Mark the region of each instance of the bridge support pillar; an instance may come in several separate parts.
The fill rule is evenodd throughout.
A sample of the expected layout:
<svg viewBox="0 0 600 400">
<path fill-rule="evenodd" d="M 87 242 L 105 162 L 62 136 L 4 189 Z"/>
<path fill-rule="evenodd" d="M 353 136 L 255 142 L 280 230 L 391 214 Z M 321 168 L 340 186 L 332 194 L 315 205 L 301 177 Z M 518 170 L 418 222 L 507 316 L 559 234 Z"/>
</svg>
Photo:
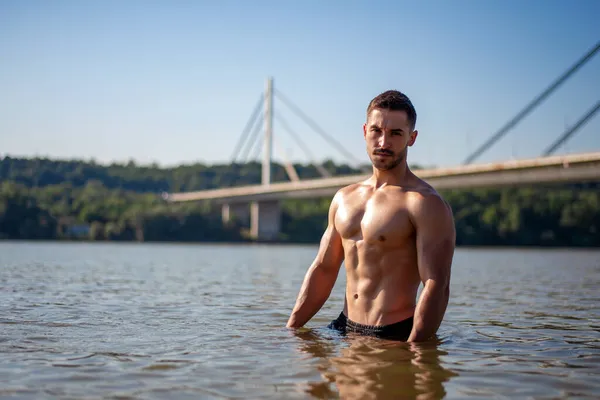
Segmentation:
<svg viewBox="0 0 600 400">
<path fill-rule="evenodd" d="M 281 218 L 281 210 L 279 201 L 275 200 L 276 201 L 270 201 L 252 202 L 250 205 L 250 233 L 252 238 L 262 240 L 272 240 L 276 239 L 280 232 Z"/>
<path fill-rule="evenodd" d="M 222 220 L 224 225 L 231 223 L 233 219 L 238 220 L 242 226 L 250 226 L 250 212 L 247 203 L 233 204 L 226 203 L 222 205 Z"/>
</svg>

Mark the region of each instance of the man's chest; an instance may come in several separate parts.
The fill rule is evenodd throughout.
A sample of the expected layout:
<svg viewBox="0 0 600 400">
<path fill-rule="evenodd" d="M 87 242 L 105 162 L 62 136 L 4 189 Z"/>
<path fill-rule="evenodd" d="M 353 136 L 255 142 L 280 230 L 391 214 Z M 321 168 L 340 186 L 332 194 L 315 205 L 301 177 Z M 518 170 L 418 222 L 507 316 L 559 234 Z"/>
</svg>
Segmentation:
<svg viewBox="0 0 600 400">
<path fill-rule="evenodd" d="M 345 239 L 363 240 L 369 242 L 381 242 L 398 243 L 413 234 L 414 230 L 407 207 L 403 198 L 399 196 L 392 197 L 388 196 L 373 196 L 369 198 L 351 198 L 341 203 L 336 215 L 335 224 L 340 235 Z"/>
</svg>

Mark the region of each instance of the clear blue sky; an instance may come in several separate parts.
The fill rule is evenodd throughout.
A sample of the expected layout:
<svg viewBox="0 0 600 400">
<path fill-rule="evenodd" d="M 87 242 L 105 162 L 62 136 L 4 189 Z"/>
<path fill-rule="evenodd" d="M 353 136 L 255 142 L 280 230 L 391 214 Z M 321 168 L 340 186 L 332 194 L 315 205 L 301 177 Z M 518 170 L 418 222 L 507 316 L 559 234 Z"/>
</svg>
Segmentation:
<svg viewBox="0 0 600 400">
<path fill-rule="evenodd" d="M 197 162 L 215 163 L 228 161 L 269 75 L 277 88 L 359 159 L 367 162 L 361 130 L 368 100 L 390 87 L 406 92 L 417 106 L 419 138 L 409 153 L 409 161 L 429 165 L 456 165 L 600 40 L 600 0 L 458 1 L 227 1 L 17 1 L 0 0 L 0 156 L 45 156 L 55 158 L 95 159 L 99 162 L 135 160 L 144 164 L 155 162 L 164 165 Z M 492 161 L 537 155 L 600 99 L 600 52 L 523 122 L 477 161 Z M 275 99 L 275 112 L 285 117 L 297 132 L 303 133 L 316 159 L 347 159 Z M 600 151 L 600 115 L 595 116 L 559 152 Z M 292 159 L 307 162 L 308 158 L 276 121 L 274 132 L 278 147 L 288 151 Z"/>
</svg>

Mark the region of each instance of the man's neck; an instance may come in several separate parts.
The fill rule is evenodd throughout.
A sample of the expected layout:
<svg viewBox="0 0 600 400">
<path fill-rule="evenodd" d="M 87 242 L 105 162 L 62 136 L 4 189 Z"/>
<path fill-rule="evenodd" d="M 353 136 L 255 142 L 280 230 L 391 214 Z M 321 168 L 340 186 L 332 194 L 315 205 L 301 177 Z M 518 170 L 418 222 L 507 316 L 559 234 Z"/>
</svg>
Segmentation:
<svg viewBox="0 0 600 400">
<path fill-rule="evenodd" d="M 373 168 L 373 174 L 370 180 L 373 185 L 376 189 L 383 186 L 388 186 L 392 185 L 397 186 L 401 186 L 405 185 L 411 174 L 410 168 L 408 166 L 406 162 L 404 162 L 389 170 L 380 170 L 374 167 Z"/>
</svg>

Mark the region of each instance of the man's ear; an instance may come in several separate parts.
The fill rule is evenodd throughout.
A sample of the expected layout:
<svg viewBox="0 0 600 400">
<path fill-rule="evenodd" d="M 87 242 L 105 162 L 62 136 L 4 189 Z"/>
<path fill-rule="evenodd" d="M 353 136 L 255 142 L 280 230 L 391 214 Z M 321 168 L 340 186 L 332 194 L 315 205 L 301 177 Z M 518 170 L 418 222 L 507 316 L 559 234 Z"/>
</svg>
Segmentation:
<svg viewBox="0 0 600 400">
<path fill-rule="evenodd" d="M 416 130 L 415 129 L 412 133 L 408 143 L 408 146 L 412 146 L 415 142 L 418 135 L 418 131 Z"/>
<path fill-rule="evenodd" d="M 367 130 L 366 126 L 366 123 L 364 123 L 363 126 L 363 136 L 366 140 L 366 128 Z"/>
</svg>

